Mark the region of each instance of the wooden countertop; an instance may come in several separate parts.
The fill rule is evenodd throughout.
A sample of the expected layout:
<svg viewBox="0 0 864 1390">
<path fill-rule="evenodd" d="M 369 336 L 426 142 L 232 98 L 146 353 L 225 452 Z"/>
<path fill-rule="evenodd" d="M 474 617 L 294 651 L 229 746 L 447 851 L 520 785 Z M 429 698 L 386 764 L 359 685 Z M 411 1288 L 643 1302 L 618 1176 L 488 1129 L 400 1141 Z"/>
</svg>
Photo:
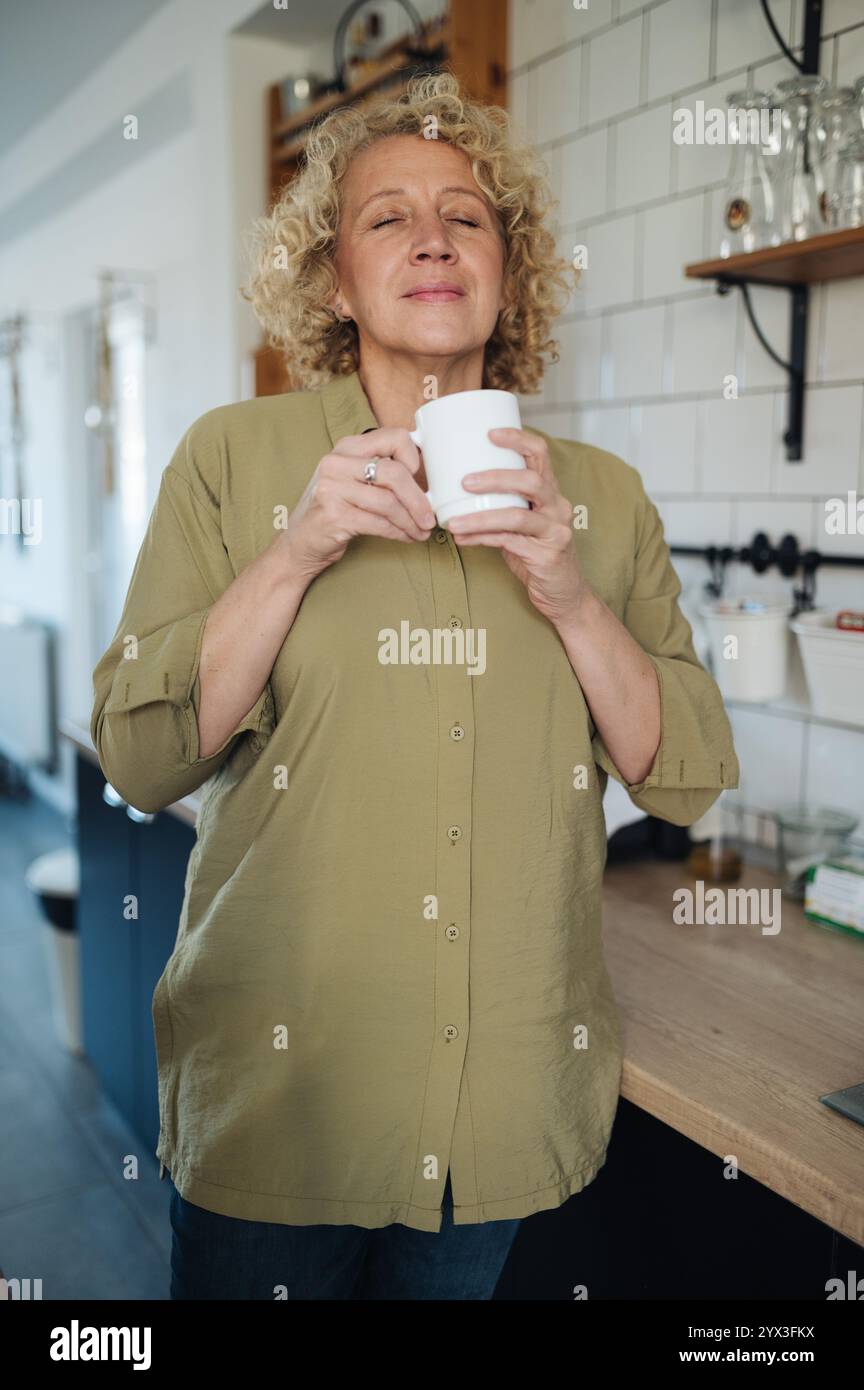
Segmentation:
<svg viewBox="0 0 864 1390">
<path fill-rule="evenodd" d="M 821 1103 L 818 1096 L 864 1081 L 864 940 L 808 923 L 800 904 L 783 897 L 779 933 L 764 935 L 759 925 L 677 925 L 672 919 L 675 889 L 696 887 L 684 864 L 644 862 L 608 867 L 604 882 L 604 951 L 621 1013 L 625 1053 L 621 1095 L 720 1157 L 734 1154 L 741 1170 L 858 1243 L 864 1245 L 864 1128 Z M 781 880 L 766 869 L 745 863 L 741 879 L 722 888 L 777 888 Z"/>
<path fill-rule="evenodd" d="M 76 747 L 78 751 L 98 766 L 100 761 L 90 736 L 89 727 L 72 719 L 63 719 L 59 721 L 59 732 Z M 165 813 L 171 814 L 194 827 L 196 823 L 200 799 L 197 794 L 193 794 L 165 808 Z"/>
</svg>

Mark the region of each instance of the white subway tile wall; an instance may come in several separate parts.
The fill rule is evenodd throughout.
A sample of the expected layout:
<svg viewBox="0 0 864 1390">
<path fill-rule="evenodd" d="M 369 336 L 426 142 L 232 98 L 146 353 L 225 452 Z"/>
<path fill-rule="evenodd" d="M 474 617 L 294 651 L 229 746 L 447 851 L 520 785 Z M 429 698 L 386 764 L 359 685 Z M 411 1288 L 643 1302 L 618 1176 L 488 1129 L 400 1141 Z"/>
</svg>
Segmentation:
<svg viewBox="0 0 864 1390">
<path fill-rule="evenodd" d="M 608 152 L 608 133 L 604 126 L 595 131 L 559 146 L 558 151 L 561 161 L 560 205 L 559 216 L 562 224 L 572 223 L 605 213 L 608 208 L 607 184 Z"/>
<path fill-rule="evenodd" d="M 556 330 L 562 353 L 541 394 L 520 400 L 526 423 L 608 449 L 639 469 L 673 545 L 747 545 L 760 530 L 777 544 L 788 533 L 828 554 L 864 554 L 864 535 L 826 532 L 826 500 L 864 497 L 864 278 L 814 287 L 811 297 L 804 462 L 788 463 L 781 437 L 786 427 L 786 375 L 755 339 L 739 292 L 719 297 L 712 284 L 685 279 L 684 264 L 717 255 L 729 145 L 675 143 L 675 111 L 727 106 L 727 94 L 750 85 L 770 88 L 795 72 L 766 25 L 759 0 L 583 0 L 511 0 L 510 103 L 515 120 L 544 156 L 557 200 L 558 247 L 568 257 L 584 245 L 588 259 L 580 284 Z M 795 641 L 785 697 L 769 706 L 730 705 L 744 775 L 741 790 L 728 799 L 752 838 L 773 844 L 772 810 L 785 801 L 806 798 L 852 810 L 864 820 L 864 731 L 816 719 L 811 715 Z M 820 71 L 832 81 L 846 82 L 864 73 L 864 0 L 825 0 Z M 817 576 L 817 601 L 828 608 L 864 607 L 864 570 L 826 566 Z M 753 307 L 764 333 L 782 357 L 788 352 L 788 298 L 783 291 L 751 289 Z M 693 623 L 708 571 L 703 560 L 677 557 L 685 610 Z M 729 571 L 731 589 L 791 594 L 792 581 L 736 566 Z M 800 46 L 803 18 L 801 0 L 772 0 L 772 12 L 784 40 Z"/>
<path fill-rule="evenodd" d="M 722 0 L 717 9 L 715 71 L 720 74 L 741 72 L 742 55 L 751 63 L 775 58 L 778 50 L 776 43 L 766 23 L 759 0 Z M 778 29 L 786 42 L 794 44 L 799 41 L 800 36 L 792 26 L 792 0 L 772 0 L 771 11 Z M 795 17 L 796 25 L 800 23 L 799 15 Z"/>
<path fill-rule="evenodd" d="M 604 394 L 620 402 L 622 398 L 628 401 L 635 397 L 655 397 L 661 394 L 666 315 L 663 305 L 628 309 L 608 317 L 608 346 L 604 354 Z"/>
<path fill-rule="evenodd" d="M 665 4 L 646 9 L 645 25 L 648 48 L 647 82 L 645 96 L 648 101 L 677 92 L 695 82 L 708 80 L 710 57 L 712 0 L 666 0 Z"/>
<path fill-rule="evenodd" d="M 670 105 L 664 104 L 617 123 L 613 130 L 615 138 L 615 208 L 630 208 L 643 203 L 652 203 L 667 196 L 670 185 L 672 144 L 668 137 L 672 118 Z"/>
<path fill-rule="evenodd" d="M 696 449 L 697 403 L 693 401 L 670 401 L 632 407 L 634 454 L 632 461 L 642 476 L 646 489 L 652 494 L 660 491 L 681 493 L 690 496 L 696 489 Z"/>
<path fill-rule="evenodd" d="M 681 294 L 701 295 L 702 287 L 698 281 L 682 284 L 681 265 L 704 259 L 703 251 L 705 238 L 705 195 L 699 193 L 692 196 L 665 200 L 643 212 L 641 227 L 642 239 L 641 284 L 643 298 L 650 300 Z"/>
<path fill-rule="evenodd" d="M 640 77 L 642 53 L 642 18 L 636 17 L 620 24 L 611 26 L 590 40 L 591 48 L 588 54 L 588 108 L 586 118 L 588 124 L 593 125 L 613 118 L 623 111 L 636 109 L 640 103 Z"/>
</svg>

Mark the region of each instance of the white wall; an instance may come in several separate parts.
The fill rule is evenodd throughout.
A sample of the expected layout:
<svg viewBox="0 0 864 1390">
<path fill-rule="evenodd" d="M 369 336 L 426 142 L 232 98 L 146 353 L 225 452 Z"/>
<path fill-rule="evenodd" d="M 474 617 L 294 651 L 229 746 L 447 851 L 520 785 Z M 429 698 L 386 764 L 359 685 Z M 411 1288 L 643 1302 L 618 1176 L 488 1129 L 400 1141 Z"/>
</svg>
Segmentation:
<svg viewBox="0 0 864 1390">
<path fill-rule="evenodd" d="M 824 501 L 853 489 L 864 496 L 864 278 L 816 288 L 811 298 L 805 462 L 788 463 L 780 439 L 786 423 L 785 377 L 756 341 L 737 292 L 721 299 L 711 286 L 684 280 L 682 266 L 714 255 L 729 147 L 677 147 L 672 140 L 672 112 L 678 107 L 725 105 L 726 94 L 748 83 L 769 88 L 794 72 L 767 29 L 757 0 L 592 0 L 584 11 L 550 0 L 511 0 L 510 102 L 512 113 L 545 155 L 557 199 L 562 254 L 581 243 L 588 247 L 589 267 L 561 325 L 562 361 L 548 374 L 543 395 L 523 399 L 524 414 L 540 428 L 609 448 L 637 467 L 661 511 L 670 543 L 744 545 L 761 529 L 775 542 L 791 530 L 805 547 L 864 555 L 864 536 L 829 537 L 824 532 Z M 864 819 L 864 732 L 810 718 L 798 669 L 788 698 L 770 708 L 739 705 L 730 709 L 743 774 L 738 800 L 763 812 L 796 798 L 852 809 Z M 864 73 L 864 11 L 859 0 L 825 0 L 821 72 L 840 83 Z M 864 572 L 848 567 L 818 574 L 817 601 L 828 606 L 864 607 Z M 751 296 L 763 330 L 782 356 L 788 352 L 787 295 L 757 288 Z M 787 42 L 801 42 L 803 4 L 776 0 L 772 11 Z M 691 608 L 708 573 L 703 561 L 676 560 Z M 749 568 L 735 567 L 730 574 L 740 589 L 791 589 L 774 570 L 759 581 Z M 747 834 L 770 841 L 768 817 L 747 816 Z M 723 401 L 720 387 L 727 372 L 739 377 L 740 400 Z"/>
<path fill-rule="evenodd" d="M 184 430 L 203 411 L 241 396 L 243 352 L 257 340 L 257 326 L 239 295 L 239 230 L 246 217 L 264 210 L 264 89 L 267 84 L 307 61 L 306 50 L 247 38 L 229 38 L 230 30 L 258 7 L 254 0 L 174 0 L 0 159 L 0 225 L 30 198 L 38 213 L 21 217 L 19 234 L 0 242 L 0 314 L 23 312 L 32 318 L 31 341 L 23 365 L 29 435 L 27 451 L 28 493 L 43 499 L 43 543 L 21 549 L 13 538 L 0 538 L 0 599 L 55 623 L 59 632 L 60 715 L 88 722 L 92 696 L 81 609 L 85 587 L 82 490 L 83 424 L 71 410 L 71 388 L 80 364 L 70 362 L 69 315 L 97 301 L 99 270 L 119 267 L 155 277 L 157 337 L 148 358 L 148 512 L 162 471 Z M 33 777 L 35 787 L 61 805 L 70 804 L 71 760 L 66 743 L 60 778 Z M 165 119 L 153 94 L 171 89 L 180 115 L 155 139 Z M 52 205 L 52 183 L 80 169 L 80 195 L 73 185 L 59 205 Z M 123 142 L 121 125 L 128 114 L 141 116 L 138 142 Z"/>
</svg>

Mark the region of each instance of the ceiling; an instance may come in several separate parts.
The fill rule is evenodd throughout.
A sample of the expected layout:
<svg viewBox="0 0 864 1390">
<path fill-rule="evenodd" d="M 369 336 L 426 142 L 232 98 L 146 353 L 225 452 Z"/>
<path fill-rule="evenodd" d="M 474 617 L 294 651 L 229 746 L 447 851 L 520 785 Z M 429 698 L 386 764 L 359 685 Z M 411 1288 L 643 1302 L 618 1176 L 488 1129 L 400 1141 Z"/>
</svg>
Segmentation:
<svg viewBox="0 0 864 1390">
<path fill-rule="evenodd" d="M 167 4 L 170 0 L 0 0 L 0 155 L 66 97 Z M 276 42 L 313 47 L 324 41 L 331 45 L 338 22 L 350 0 L 288 0 L 288 9 L 278 8 L 269 0 L 233 31 L 238 34 L 254 35 Z M 369 8 L 381 13 L 387 34 L 404 32 L 408 19 L 398 0 L 370 0 Z M 442 11 L 445 0 L 412 0 L 423 18 Z"/>
<path fill-rule="evenodd" d="M 0 0 L 0 153 L 10 147 L 129 39 L 132 35 L 163 7 L 167 0 Z"/>
</svg>

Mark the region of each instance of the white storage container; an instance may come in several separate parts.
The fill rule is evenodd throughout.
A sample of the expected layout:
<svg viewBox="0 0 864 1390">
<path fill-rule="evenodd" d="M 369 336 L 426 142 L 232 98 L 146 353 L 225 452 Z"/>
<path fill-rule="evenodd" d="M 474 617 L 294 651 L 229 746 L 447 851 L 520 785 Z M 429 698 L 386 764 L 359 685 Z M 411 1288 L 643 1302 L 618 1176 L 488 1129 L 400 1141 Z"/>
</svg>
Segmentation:
<svg viewBox="0 0 864 1390">
<path fill-rule="evenodd" d="M 813 713 L 818 716 L 864 727 L 864 633 L 834 627 L 836 611 L 816 610 L 799 614 L 790 624 L 797 638 L 807 681 Z"/>
<path fill-rule="evenodd" d="M 77 850 L 70 846 L 43 855 L 31 863 L 26 872 L 25 881 L 39 901 L 45 919 L 42 924 L 43 938 L 50 984 L 52 1014 L 58 1038 L 72 1052 L 80 1056 L 84 1053 L 82 1029 L 79 942 L 76 924 L 76 912 L 80 886 L 80 870 Z"/>
<path fill-rule="evenodd" d="M 724 698 L 761 703 L 780 698 L 785 692 L 788 665 L 790 601 L 785 598 L 768 598 L 754 595 L 715 599 L 701 603 L 699 611 L 708 631 L 713 673 Z"/>
</svg>

